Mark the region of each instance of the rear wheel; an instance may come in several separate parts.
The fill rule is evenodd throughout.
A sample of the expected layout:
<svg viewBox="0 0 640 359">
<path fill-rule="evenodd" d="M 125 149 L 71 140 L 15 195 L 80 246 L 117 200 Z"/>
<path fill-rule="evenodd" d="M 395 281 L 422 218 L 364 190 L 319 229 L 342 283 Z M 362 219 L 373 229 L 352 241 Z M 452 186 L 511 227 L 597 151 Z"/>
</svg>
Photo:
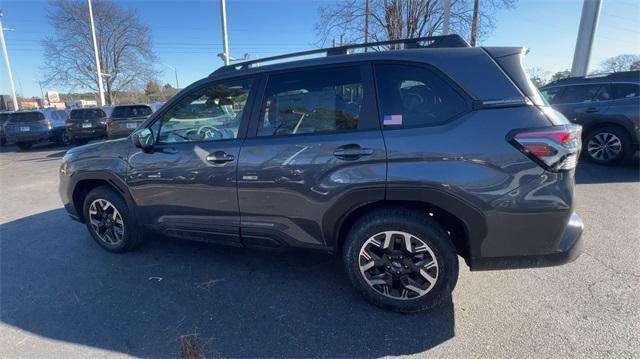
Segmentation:
<svg viewBox="0 0 640 359">
<path fill-rule="evenodd" d="M 26 150 L 30 149 L 33 145 L 33 143 L 29 142 L 19 142 L 21 143 L 16 143 L 17 147 L 22 150 Z"/>
<path fill-rule="evenodd" d="M 350 278 L 354 286 L 373 304 L 399 312 L 413 312 L 433 308 L 449 298 L 457 282 L 458 272 L 458 261 L 455 248 L 446 232 L 434 221 L 425 214 L 401 208 L 389 208 L 375 211 L 367 214 L 356 222 L 347 236 L 343 259 Z"/>
<path fill-rule="evenodd" d="M 98 244 L 108 251 L 118 253 L 125 252 L 135 248 L 142 236 L 140 232 L 133 222 L 128 208 L 122 196 L 111 188 L 106 186 L 102 186 L 91 190 L 85 199 L 83 208 L 84 218 L 89 231 Z"/>
<path fill-rule="evenodd" d="M 67 131 L 62 131 L 60 137 L 60 142 L 65 146 L 69 146 L 71 145 L 71 141 L 68 135 Z"/>
<path fill-rule="evenodd" d="M 611 165 L 619 163 L 629 157 L 632 152 L 631 145 L 631 141 L 626 131 L 617 127 L 609 126 L 592 130 L 587 136 L 584 145 L 587 158 L 592 162 L 605 165 Z"/>
</svg>

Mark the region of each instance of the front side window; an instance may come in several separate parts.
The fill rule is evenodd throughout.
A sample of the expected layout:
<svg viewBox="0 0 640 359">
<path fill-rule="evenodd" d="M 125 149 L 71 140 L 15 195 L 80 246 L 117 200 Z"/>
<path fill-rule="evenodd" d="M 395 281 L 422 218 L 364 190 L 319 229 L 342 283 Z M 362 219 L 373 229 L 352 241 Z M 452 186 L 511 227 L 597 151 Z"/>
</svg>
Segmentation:
<svg viewBox="0 0 640 359">
<path fill-rule="evenodd" d="M 610 99 L 610 95 L 608 90 L 608 86 L 600 84 L 593 84 L 591 85 L 577 85 L 565 86 L 564 90 L 560 96 L 558 96 L 558 101 L 555 103 L 577 103 L 599 101 Z"/>
<path fill-rule="evenodd" d="M 350 130 L 358 129 L 363 98 L 363 87 L 359 66 L 339 68 L 332 68 L 274 75 L 269 78 L 262 106 L 262 114 L 257 136 L 287 135 Z"/>
<path fill-rule="evenodd" d="M 159 143 L 175 143 L 201 141 L 210 141 L 237 138 L 242 116 L 250 91 L 252 80 L 241 80 L 224 83 L 219 83 L 194 90 L 171 108 L 162 117 L 158 139 Z"/>
<path fill-rule="evenodd" d="M 454 88 L 443 79 L 428 69 L 421 67 L 397 64 L 375 64 L 376 82 L 381 119 L 385 128 L 436 125 L 441 124 L 467 111 L 467 102 Z"/>
<path fill-rule="evenodd" d="M 550 104 L 556 104 L 559 97 L 558 96 L 562 91 L 563 87 L 551 87 L 553 88 L 548 88 L 540 91 L 540 92 L 545 100 Z"/>
<path fill-rule="evenodd" d="M 612 84 L 613 88 L 613 93 L 614 99 L 623 99 L 636 97 L 640 96 L 640 84 L 626 83 Z"/>
</svg>

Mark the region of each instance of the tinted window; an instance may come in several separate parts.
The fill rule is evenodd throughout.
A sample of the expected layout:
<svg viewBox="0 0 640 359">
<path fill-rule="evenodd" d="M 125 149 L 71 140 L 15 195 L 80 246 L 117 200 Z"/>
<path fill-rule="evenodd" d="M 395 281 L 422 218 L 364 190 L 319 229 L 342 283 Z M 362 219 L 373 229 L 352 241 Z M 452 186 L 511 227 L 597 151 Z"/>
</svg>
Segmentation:
<svg viewBox="0 0 640 359">
<path fill-rule="evenodd" d="M 464 98 L 448 83 L 430 70 L 420 67 L 395 64 L 375 64 L 376 81 L 381 119 L 385 127 L 416 126 L 424 126 L 440 124 L 466 111 L 467 104 Z"/>
<path fill-rule="evenodd" d="M 540 91 L 544 99 L 550 104 L 555 104 L 559 98 L 558 96 L 562 91 L 563 87 L 555 87 L 551 88 L 548 88 Z"/>
<path fill-rule="evenodd" d="M 166 112 L 163 117 L 158 140 L 162 143 L 174 143 L 200 141 L 207 141 L 237 138 L 243 111 L 251 88 L 252 80 L 242 80 L 213 85 L 193 91 Z"/>
<path fill-rule="evenodd" d="M 623 84 L 612 84 L 613 90 L 613 95 L 615 99 L 620 99 L 638 97 L 640 94 L 640 84 L 625 83 Z"/>
<path fill-rule="evenodd" d="M 359 66 L 334 68 L 282 74 L 270 76 L 262 105 L 262 114 L 257 136 L 283 135 L 292 134 L 314 133 L 344 130 L 353 130 L 358 128 L 363 97 L 363 87 L 361 79 Z"/>
<path fill-rule="evenodd" d="M 138 117 L 149 116 L 152 112 L 151 108 L 147 106 L 116 106 L 112 112 L 111 117 L 115 118 L 132 117 Z"/>
<path fill-rule="evenodd" d="M 8 114 L 0 114 L 0 124 L 6 122 L 9 116 Z"/>
<path fill-rule="evenodd" d="M 9 119 L 8 122 L 34 122 L 39 121 L 44 119 L 44 115 L 42 113 L 38 112 L 22 112 L 20 113 L 13 113 L 9 115 Z"/>
<path fill-rule="evenodd" d="M 82 109 L 78 110 L 73 110 L 71 113 L 70 118 L 73 119 L 82 119 L 99 118 L 106 117 L 105 113 L 100 109 Z"/>
<path fill-rule="evenodd" d="M 579 85 L 565 86 L 563 91 L 560 96 L 557 97 L 556 103 L 576 103 L 598 101 L 602 101 L 611 99 L 611 96 L 608 85 L 598 84 L 594 84 L 590 85 Z"/>
</svg>

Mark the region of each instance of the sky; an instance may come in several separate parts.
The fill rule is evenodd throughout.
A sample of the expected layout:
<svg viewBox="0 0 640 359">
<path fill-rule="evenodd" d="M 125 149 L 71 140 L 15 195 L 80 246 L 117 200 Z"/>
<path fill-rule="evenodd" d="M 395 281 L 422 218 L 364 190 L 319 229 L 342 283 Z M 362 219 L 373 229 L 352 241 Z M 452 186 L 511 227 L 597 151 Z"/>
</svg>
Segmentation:
<svg viewBox="0 0 640 359">
<path fill-rule="evenodd" d="M 160 82 L 175 85 L 174 72 L 166 64 L 177 69 L 180 88 L 193 82 L 206 76 L 221 65 L 222 61 L 216 55 L 222 51 L 221 28 L 218 0 L 189 1 L 113 0 L 118 4 L 135 11 L 143 22 L 150 27 L 158 64 Z M 513 9 L 498 11 L 495 16 L 495 29 L 479 43 L 483 46 L 526 46 L 530 51 L 524 66 L 540 68 L 550 74 L 570 68 L 578 29 L 583 0 L 519 0 Z M 318 37 L 313 29 L 318 17 L 318 8 L 329 0 L 227 0 L 227 15 L 230 55 L 239 58 L 249 52 L 252 58 L 261 57 L 315 48 Z M 0 9 L 4 11 L 3 26 L 16 31 L 4 31 L 18 95 L 29 97 L 42 95 L 39 85 L 44 58 L 41 42 L 52 30 L 46 20 L 47 2 L 32 0 L 0 0 Z M 604 0 L 589 69 L 594 71 L 605 58 L 625 53 L 640 54 L 640 0 Z M 4 62 L 0 72 L 0 94 L 10 94 L 10 89 Z M 65 91 L 52 85 L 42 90 Z"/>
</svg>

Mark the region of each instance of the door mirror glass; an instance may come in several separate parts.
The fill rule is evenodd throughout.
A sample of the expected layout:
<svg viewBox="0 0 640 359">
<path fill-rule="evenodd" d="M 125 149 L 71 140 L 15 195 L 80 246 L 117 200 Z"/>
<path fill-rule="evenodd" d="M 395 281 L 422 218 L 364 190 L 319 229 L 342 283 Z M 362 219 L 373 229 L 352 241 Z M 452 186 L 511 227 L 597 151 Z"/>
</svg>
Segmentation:
<svg viewBox="0 0 640 359">
<path fill-rule="evenodd" d="M 132 140 L 135 146 L 144 150 L 152 149 L 155 143 L 155 139 L 151 130 L 147 128 L 143 128 L 138 131 L 134 132 L 132 136 Z"/>
</svg>

